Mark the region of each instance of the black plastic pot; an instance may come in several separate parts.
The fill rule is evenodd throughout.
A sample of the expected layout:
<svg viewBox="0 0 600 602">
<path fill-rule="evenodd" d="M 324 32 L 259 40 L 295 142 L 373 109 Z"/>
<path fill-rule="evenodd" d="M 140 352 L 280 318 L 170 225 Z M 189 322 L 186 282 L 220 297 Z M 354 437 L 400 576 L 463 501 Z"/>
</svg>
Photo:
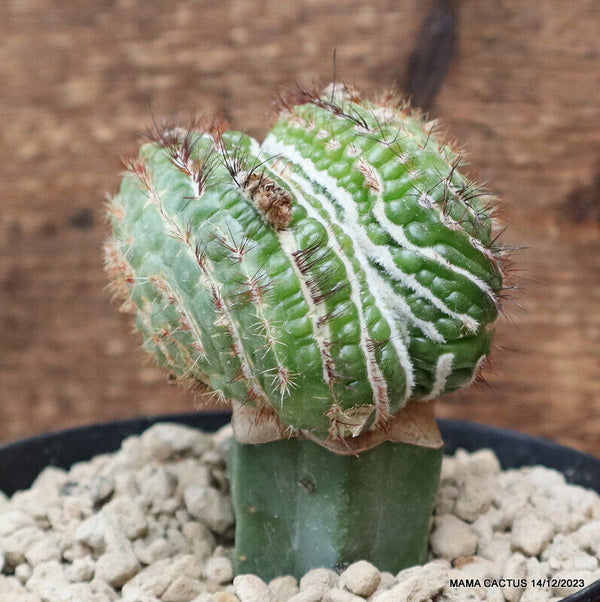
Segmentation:
<svg viewBox="0 0 600 602">
<path fill-rule="evenodd" d="M 28 488 L 39 473 L 48 465 L 66 468 L 77 462 L 90 459 L 96 455 L 117 450 L 122 440 L 131 435 L 139 434 L 155 423 L 168 421 L 181 423 L 208 431 L 213 431 L 226 424 L 230 417 L 229 413 L 186 413 L 141 418 L 81 427 L 26 439 L 0 448 L 0 490 L 9 495 L 20 489 Z M 564 474 L 567 481 L 600 492 L 600 459 L 543 439 L 508 430 L 455 420 L 439 420 L 440 428 L 449 454 L 460 447 L 470 451 L 488 447 L 495 451 L 504 469 L 540 464 L 557 470 Z M 600 602 L 600 580 L 567 598 L 562 602 Z"/>
</svg>

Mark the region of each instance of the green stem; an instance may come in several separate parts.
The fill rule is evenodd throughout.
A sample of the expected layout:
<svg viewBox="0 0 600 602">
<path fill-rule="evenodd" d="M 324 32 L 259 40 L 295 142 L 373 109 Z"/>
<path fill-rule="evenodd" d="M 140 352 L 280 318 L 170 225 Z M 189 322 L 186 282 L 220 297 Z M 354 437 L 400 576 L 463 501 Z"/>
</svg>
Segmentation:
<svg viewBox="0 0 600 602">
<path fill-rule="evenodd" d="M 285 574 L 300 577 L 312 568 L 321 567 L 337 569 L 360 559 L 369 560 L 381 570 L 396 573 L 403 568 L 425 562 L 430 518 L 439 479 L 442 451 L 404 443 L 385 442 L 357 457 L 334 454 L 311 441 L 292 439 L 262 444 L 234 444 L 230 473 L 236 520 L 235 568 L 237 573 L 254 573 L 266 580 Z"/>
</svg>

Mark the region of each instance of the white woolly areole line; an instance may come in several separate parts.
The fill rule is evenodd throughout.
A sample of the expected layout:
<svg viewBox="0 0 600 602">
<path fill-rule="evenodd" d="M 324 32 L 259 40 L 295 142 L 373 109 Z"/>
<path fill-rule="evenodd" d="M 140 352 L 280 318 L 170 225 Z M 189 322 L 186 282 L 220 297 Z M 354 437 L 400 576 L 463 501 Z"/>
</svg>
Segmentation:
<svg viewBox="0 0 600 602">
<path fill-rule="evenodd" d="M 344 224 L 337 222 L 347 232 L 356 244 L 355 248 L 362 251 L 364 269 L 371 275 L 376 274 L 376 270 L 368 268 L 369 259 L 381 267 L 390 277 L 429 300 L 445 313 L 452 314 L 451 310 L 413 277 L 405 273 L 396 266 L 388 248 L 382 245 L 376 245 L 368 236 L 360 223 L 355 201 L 349 192 L 338 185 L 336 180 L 328 174 L 317 169 L 313 162 L 306 158 L 294 147 L 278 140 L 272 134 L 263 141 L 263 150 L 274 155 L 281 155 L 295 164 L 306 174 L 307 179 L 295 173 L 294 179 L 316 184 L 327 191 L 331 197 L 336 199 L 344 211 Z M 445 342 L 444 338 L 432 322 L 421 319 L 414 315 L 410 307 L 382 277 L 372 279 L 380 297 L 393 302 L 387 306 L 392 307 L 411 323 L 418 327 L 430 339 L 436 342 Z M 335 206 L 326 196 L 315 191 L 314 195 L 327 207 L 333 220 L 336 212 Z"/>
<path fill-rule="evenodd" d="M 281 358 L 279 357 L 278 348 L 282 344 L 276 337 L 275 330 L 268 320 L 264 310 L 265 304 L 261 299 L 253 299 L 257 317 L 261 328 L 264 331 L 266 354 L 270 349 L 277 365 L 268 371 L 274 372 L 272 381 L 273 385 L 278 387 L 281 399 L 279 403 L 283 404 L 285 395 L 289 393 L 289 388 L 291 385 L 290 375 L 287 375 L 285 365 Z M 252 276 L 247 267 L 247 262 L 242 255 L 239 259 L 240 272 L 242 276 L 246 278 L 247 283 L 251 281 Z M 221 236 L 226 236 L 223 231 Z"/>
<path fill-rule="evenodd" d="M 455 357 L 453 353 L 446 353 L 439 356 L 436 365 L 434 383 L 430 392 L 428 395 L 422 398 L 424 400 L 430 400 L 439 397 L 445 390 L 448 378 L 449 378 L 453 371 Z"/>
<path fill-rule="evenodd" d="M 480 372 L 482 367 L 485 363 L 487 359 L 488 355 L 482 355 L 477 361 L 470 380 L 466 384 L 466 386 L 470 386 L 476 379 Z"/>
<path fill-rule="evenodd" d="M 215 269 L 205 257 L 206 266 L 199 266 L 201 270 L 200 283 L 204 286 L 208 286 L 222 302 L 221 315 L 217 320 L 221 320 L 233 340 L 233 352 L 240 362 L 242 373 L 247 382 L 249 388 L 257 398 L 268 405 L 268 397 L 253 372 L 250 361 L 243 346 L 242 339 L 227 305 L 227 301 L 221 293 L 221 284 L 212 276 L 211 271 Z M 170 231 L 174 230 L 177 235 L 184 244 L 190 254 L 195 258 L 195 252 L 188 237 L 182 235 L 184 228 L 174 219 L 167 214 L 159 195 L 153 187 L 152 192 L 154 197 L 151 201 L 157 204 L 158 212 L 168 225 L 166 230 Z"/>
<path fill-rule="evenodd" d="M 221 284 L 212 276 L 211 271 L 215 269 L 206 258 L 207 265 L 202 271 L 211 288 L 220 298 L 222 302 L 221 315 L 223 323 L 233 340 L 233 352 L 240 362 L 242 373 L 247 382 L 250 389 L 262 402 L 268 405 L 268 397 L 253 372 L 250 361 L 243 346 L 242 338 L 236 326 L 228 306 L 225 298 L 221 293 Z"/>
<path fill-rule="evenodd" d="M 492 250 L 481 243 L 481 241 L 464 230 L 460 223 L 455 220 L 445 212 L 441 212 L 440 219 L 446 226 L 453 230 L 461 230 L 467 236 L 468 240 L 472 247 L 481 253 L 493 262 L 496 258 Z M 477 222 L 481 219 L 476 209 L 467 202 L 461 192 L 452 182 L 448 182 L 448 189 L 455 195 L 462 200 L 466 210 Z M 490 288 L 489 293 L 490 297 L 495 301 L 497 297 L 495 291 Z M 492 222 L 494 221 L 492 217 Z"/>
<path fill-rule="evenodd" d="M 360 171 L 364 170 L 370 174 L 368 175 L 376 180 L 376 186 L 372 188 L 375 198 L 375 203 L 373 209 L 373 213 L 379 224 L 399 245 L 424 257 L 434 261 L 442 265 L 449 270 L 461 275 L 473 282 L 483 292 L 493 298 L 494 294 L 490 286 L 480 278 L 473 274 L 468 270 L 454 264 L 449 261 L 433 248 L 419 246 L 409 241 L 402 226 L 394 223 L 389 219 L 385 213 L 385 203 L 384 199 L 385 191 L 385 183 L 377 168 L 363 159 L 361 159 L 362 167 L 359 167 Z"/>
<path fill-rule="evenodd" d="M 335 398 L 333 383 L 330 375 L 327 366 L 330 361 L 330 355 L 329 351 L 326 347 L 326 341 L 331 339 L 331 332 L 326 320 L 321 321 L 320 318 L 324 318 L 327 315 L 322 306 L 314 302 L 311 293 L 297 264 L 293 254 L 298 248 L 295 239 L 291 231 L 286 230 L 280 230 L 276 232 L 279 238 L 282 251 L 288 256 L 290 264 L 295 272 L 305 301 L 309 308 L 309 314 L 314 318 L 312 319 L 314 336 L 321 356 L 323 373 L 323 380 L 327 385 L 333 398 Z M 250 138 L 250 155 L 254 157 L 258 160 L 263 152 L 260 144 L 254 138 Z"/>
<path fill-rule="evenodd" d="M 173 304 L 176 310 L 184 320 L 184 324 L 181 324 L 180 327 L 188 329 L 191 333 L 194 339 L 193 347 L 197 352 L 199 356 L 189 370 L 194 369 L 196 364 L 200 358 L 206 359 L 207 355 L 202 342 L 202 327 L 196 321 L 192 314 L 186 309 L 183 301 L 173 288 L 169 285 L 167 281 L 159 277 L 150 277 L 149 280 L 159 292 L 165 296 L 167 305 Z"/>
<path fill-rule="evenodd" d="M 370 350 L 367 342 L 368 329 L 359 290 L 358 276 L 351 262 L 336 237 L 334 236 L 328 240 L 335 243 L 328 247 L 333 250 L 344 265 L 348 278 L 348 283 L 350 287 L 350 298 L 356 308 L 360 327 L 360 346 L 364 354 L 368 378 L 373 394 L 373 399 L 377 412 L 378 418 L 389 415 L 389 408 L 390 404 L 386 382 L 377 362 L 374 350 Z M 313 191 L 302 188 L 300 183 L 296 184 L 292 181 L 294 174 L 289 173 L 284 175 L 279 174 L 281 178 L 289 187 L 295 197 L 295 202 L 304 207 L 307 212 L 307 216 L 320 224 L 327 229 L 329 223 L 335 222 L 332 215 L 328 223 L 306 199 L 305 194 L 313 195 Z M 276 169 L 276 165 L 272 165 L 272 169 Z"/>
<path fill-rule="evenodd" d="M 374 180 L 370 188 L 375 195 L 376 201 L 373 208 L 373 214 L 382 228 L 402 247 L 415 251 L 428 258 L 442 263 L 451 268 L 451 264 L 444 260 L 434 249 L 427 247 L 420 247 L 411 243 L 406 237 L 402 228 L 390 221 L 385 214 L 385 204 L 383 196 L 384 183 L 377 169 L 361 158 L 359 169 L 362 173 L 368 172 L 368 178 Z M 406 274 L 396 266 L 392 255 L 388 247 L 378 246 L 382 261 L 381 265 L 394 278 L 417 293 L 420 297 L 425 298 L 429 301 L 438 309 L 447 315 L 460 322 L 471 332 L 476 332 L 479 325 L 471 316 L 454 311 L 428 289 L 420 284 L 413 275 Z M 470 274 L 463 269 L 464 274 L 471 278 Z"/>
<path fill-rule="evenodd" d="M 330 356 L 329 352 L 326 348 L 326 340 L 330 339 L 331 335 L 329 327 L 325 319 L 323 324 L 319 325 L 320 319 L 326 315 L 323 307 L 313 301 L 311 293 L 295 260 L 293 254 L 297 249 L 296 241 L 291 231 L 287 230 L 277 231 L 280 242 L 282 251 L 288 256 L 290 263 L 295 271 L 305 300 L 309 308 L 309 313 L 312 317 L 314 336 L 322 358 L 323 376 L 323 380 L 328 386 L 333 397 L 333 383 L 328 372 L 327 367 L 328 359 Z"/>
<path fill-rule="evenodd" d="M 415 385 L 414 369 L 403 334 L 399 331 L 390 307 L 397 309 L 409 321 L 416 324 L 424 331 L 439 339 L 441 336 L 430 323 L 418 319 L 405 301 L 398 297 L 390 286 L 370 264 L 365 249 L 373 251 L 375 245 L 365 236 L 359 223 L 354 201 L 346 190 L 339 187 L 333 178 L 328 190 L 332 194 L 339 194 L 348 205 L 347 220 L 342 224 L 336 217 L 335 207 L 328 197 L 316 190 L 313 182 L 297 173 L 293 173 L 283 168 L 278 170 L 279 176 L 291 186 L 297 186 L 310 192 L 329 213 L 331 222 L 348 233 L 355 244 L 355 256 L 361 265 L 369 282 L 378 292 L 377 298 L 381 299 L 383 303 L 379 308 L 390 329 L 391 335 L 390 340 L 404 370 L 406 379 L 406 389 L 405 400 L 409 398 Z M 262 150 L 276 157 L 282 157 L 302 170 L 306 168 L 317 171 L 312 162 L 307 161 L 294 147 L 281 143 L 269 135 L 262 146 Z M 305 201 L 302 194 L 296 196 L 298 202 Z M 303 206 L 309 210 L 315 210 L 304 202 Z M 271 169 L 277 169 L 276 163 L 272 162 Z"/>
</svg>

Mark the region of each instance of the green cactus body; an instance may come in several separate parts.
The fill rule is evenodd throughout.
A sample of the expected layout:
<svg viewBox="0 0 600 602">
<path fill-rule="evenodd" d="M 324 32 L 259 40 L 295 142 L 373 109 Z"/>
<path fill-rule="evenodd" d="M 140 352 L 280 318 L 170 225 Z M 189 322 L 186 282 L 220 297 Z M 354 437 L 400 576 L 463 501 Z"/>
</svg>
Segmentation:
<svg viewBox="0 0 600 602">
<path fill-rule="evenodd" d="M 235 444 L 233 451 L 231 477 L 236 508 L 236 544 L 234 562 L 237 573 L 256 573 L 267 581 L 281 574 L 291 574 L 299 579 L 311 569 L 320 566 L 337 570 L 355 561 L 367 559 L 381 570 L 396 573 L 403 568 L 426 560 L 431 509 L 437 488 L 437 480 L 427 476 L 440 473 L 441 450 L 387 441 L 357 457 L 334 454 L 310 441 L 292 439 L 259 445 Z"/>
<path fill-rule="evenodd" d="M 141 149 L 139 158 L 131 162 L 118 196 L 110 204 L 115 237 L 108 247 L 107 261 L 114 280 L 133 304 L 146 346 L 158 362 L 180 378 L 205 382 L 218 396 L 273 409 L 285 425 L 324 438 L 333 435 L 353 436 L 374 425 L 381 426 L 411 400 L 434 398 L 471 382 L 490 349 L 497 312 L 497 294 L 502 281 L 491 231 L 491 220 L 476 187 L 458 172 L 459 159 L 422 120 L 390 105 L 344 99 L 338 104 L 319 96 L 285 111 L 262 145 L 245 135 L 231 131 L 219 137 L 200 131 L 164 131 Z"/>
<path fill-rule="evenodd" d="M 258 418 L 275 415 L 285 434 L 310 438 L 323 445 L 354 440 L 374 432 L 386 432 L 394 416 L 407 407 L 470 384 L 490 351 L 502 282 L 502 252 L 493 235 L 489 198 L 459 171 L 460 157 L 436 136 L 435 127 L 388 97 L 379 102 L 364 101 L 340 86 L 324 94 L 302 91 L 279 103 L 279 119 L 262 144 L 240 132 L 221 133 L 217 128 L 163 129 L 141 148 L 139 157 L 129 163 L 120 191 L 109 206 L 114 235 L 106 248 L 106 263 L 116 292 L 125 299 L 124 308 L 134 312 L 146 347 L 158 362 L 181 380 L 205 383 L 217 397 L 257 409 Z M 330 538 L 332 549 L 307 562 L 307 545 L 297 552 L 298 563 L 273 565 L 273 558 L 287 558 L 305 518 L 294 511 L 281 517 L 281 507 L 299 508 L 289 497 L 300 472 L 319 473 L 320 482 L 344 482 L 353 490 L 336 501 L 323 484 L 324 494 L 309 498 L 326 514 L 348 515 L 349 503 L 370 521 L 368 489 L 380 486 L 381 473 L 374 470 L 371 483 L 354 457 L 299 452 L 295 441 L 237 447 L 232 468 L 234 503 L 241 522 L 236 535 L 239 565 L 259 571 L 261 550 L 271 547 L 263 573 L 268 575 L 324 562 L 346 562 L 345 530 Z M 404 516 L 421 533 L 411 540 L 421 542 L 395 568 L 420 560 L 441 457 L 422 447 L 421 457 L 407 446 L 407 453 L 377 451 L 377 462 L 387 462 L 392 486 L 377 532 L 389 533 L 389 547 L 398 541 L 398 532 L 387 525 L 388 516 Z M 417 464 L 432 487 L 421 487 L 415 498 L 405 493 L 415 475 L 404 469 L 406 462 Z M 257 534 L 271 533 L 276 522 L 281 536 L 278 547 Z M 264 498 L 235 483 L 255 482 Z M 369 549 L 361 545 L 350 553 L 350 561 Z M 292 484 L 287 491 L 277 485 L 287 474 Z M 288 468 L 260 472 L 268 462 Z M 406 503 L 423 511 L 418 521 Z M 355 491 L 362 479 L 364 492 Z"/>
</svg>

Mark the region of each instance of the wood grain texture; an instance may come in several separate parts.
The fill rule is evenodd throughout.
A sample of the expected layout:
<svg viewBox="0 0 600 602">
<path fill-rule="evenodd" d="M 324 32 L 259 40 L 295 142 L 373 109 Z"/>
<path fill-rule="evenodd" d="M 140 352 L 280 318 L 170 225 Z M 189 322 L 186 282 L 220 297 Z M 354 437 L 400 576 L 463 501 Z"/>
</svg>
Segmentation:
<svg viewBox="0 0 600 602">
<path fill-rule="evenodd" d="M 198 113 L 223 115 L 236 127 L 261 138 L 274 119 L 268 104 L 281 85 L 331 79 L 333 50 L 337 50 L 337 75 L 367 91 L 377 91 L 402 78 L 430 3 L 419 0 L 301 0 L 293 2 L 246 0 L 179 2 L 130 0 L 59 2 L 52 0 L 7 0 L 0 4 L 0 142 L 3 154 L 0 171 L 0 442 L 79 424 L 145 414 L 193 409 L 198 403 L 193 394 L 168 384 L 164 375 L 146 361 L 129 321 L 110 301 L 101 264 L 101 245 L 108 232 L 103 216 L 104 194 L 118 189 L 121 156 L 131 155 L 153 116 L 187 118 Z M 592 189 L 600 160 L 600 4 L 595 0 L 543 0 L 463 0 L 460 4 L 457 51 L 432 111 L 467 148 L 471 169 L 502 196 L 509 244 L 527 247 L 514 255 L 520 309 L 507 302 L 487 386 L 444 398 L 439 404 L 438 415 L 464 418 L 539 434 L 600 456 L 600 232 Z M 590 191 L 583 219 L 571 220 L 579 191 Z"/>
</svg>

